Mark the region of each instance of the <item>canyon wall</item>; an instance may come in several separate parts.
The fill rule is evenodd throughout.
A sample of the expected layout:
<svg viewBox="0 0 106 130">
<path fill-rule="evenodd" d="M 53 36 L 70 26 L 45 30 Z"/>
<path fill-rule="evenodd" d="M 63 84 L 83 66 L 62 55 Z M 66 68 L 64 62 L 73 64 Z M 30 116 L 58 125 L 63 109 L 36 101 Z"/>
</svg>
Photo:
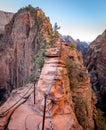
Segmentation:
<svg viewBox="0 0 106 130">
<path fill-rule="evenodd" d="M 90 75 L 91 79 L 91 85 L 94 90 L 95 91 L 98 98 L 98 103 L 102 104 L 100 106 L 105 112 L 106 108 L 106 99 L 105 101 L 106 93 L 106 29 L 101 36 L 100 34 L 91 44 L 90 44 L 87 52 L 85 58 L 85 65 L 86 65 Z"/>
<path fill-rule="evenodd" d="M 35 57 L 39 57 L 44 55 L 45 49 L 46 48 L 50 45 L 52 30 L 52 26 L 50 23 L 48 18 L 47 18 L 42 10 L 38 8 L 33 8 L 32 6 L 28 6 L 28 7 L 21 9 L 15 14 L 14 15 L 10 22 L 5 27 L 5 33 L 3 37 L 0 41 L 0 74 L 1 72 L 0 79 L 0 100 L 5 99 L 14 88 L 22 87 L 24 85 L 29 81 L 31 74 L 35 72 L 37 69 L 41 67 L 43 63 L 40 64 L 38 59 L 36 62 Z M 4 92 L 6 96 L 4 98 Z"/>
<path fill-rule="evenodd" d="M 14 129 L 21 130 L 25 129 L 32 130 L 42 129 L 42 122 L 44 109 L 44 105 L 45 97 L 47 100 L 46 104 L 45 130 L 49 130 L 52 126 L 55 130 L 93 130 L 97 129 L 98 125 L 97 120 L 97 115 L 95 106 L 96 102 L 96 97 L 90 85 L 90 78 L 87 70 L 83 63 L 82 56 L 80 52 L 68 44 L 63 43 L 59 40 L 60 39 L 56 40 L 57 36 L 55 37 L 53 29 L 48 17 L 46 17 L 44 13 L 41 9 L 30 6 L 19 10 L 13 17 L 7 25 L 5 25 L 5 29 L 4 34 L 0 41 L 0 79 L 0 95 L 1 105 L 3 101 L 7 100 L 0 108 L 0 130 L 10 129 L 10 130 Z M 34 84 L 37 80 L 36 85 Z M 103 50 L 103 55 L 105 52 Z M 35 96 L 33 95 L 35 91 Z"/>
</svg>

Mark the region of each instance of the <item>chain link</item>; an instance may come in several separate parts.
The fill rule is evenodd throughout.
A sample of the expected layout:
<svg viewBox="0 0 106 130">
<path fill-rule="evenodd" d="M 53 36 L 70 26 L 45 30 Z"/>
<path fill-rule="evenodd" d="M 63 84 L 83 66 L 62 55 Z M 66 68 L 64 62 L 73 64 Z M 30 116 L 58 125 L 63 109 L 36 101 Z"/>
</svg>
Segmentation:
<svg viewBox="0 0 106 130">
<path fill-rule="evenodd" d="M 53 82 L 52 82 L 48 88 L 48 92 L 47 90 L 44 96 L 46 95 L 45 99 L 44 103 L 45 101 L 44 107 L 43 120 L 42 130 L 44 130 L 45 116 L 46 105 L 47 99 L 50 93 L 52 87 L 55 80 L 55 79 L 57 72 L 57 68 L 59 67 L 56 67 L 56 69 Z M 53 125 L 52 118 L 49 106 L 48 107 L 48 112 L 50 120 L 50 130 L 53 130 Z M 60 59 L 61 55 L 62 44 L 61 42 L 58 54 L 58 61 Z M 57 66 L 58 66 L 58 65 L 57 64 Z M 46 97 L 47 97 L 47 98 L 46 99 Z"/>
<path fill-rule="evenodd" d="M 51 113 L 49 106 L 48 107 L 48 111 L 50 122 L 50 130 L 53 130 L 53 123 Z"/>
</svg>

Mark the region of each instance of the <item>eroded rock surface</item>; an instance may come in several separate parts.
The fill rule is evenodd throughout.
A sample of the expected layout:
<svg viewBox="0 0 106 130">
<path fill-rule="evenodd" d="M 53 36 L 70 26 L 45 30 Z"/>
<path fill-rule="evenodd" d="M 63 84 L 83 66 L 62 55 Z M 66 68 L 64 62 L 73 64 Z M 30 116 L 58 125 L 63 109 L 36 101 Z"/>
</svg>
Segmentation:
<svg viewBox="0 0 106 130">
<path fill-rule="evenodd" d="M 34 57 L 42 56 L 43 55 L 43 51 L 42 50 L 47 47 L 49 42 L 50 42 L 51 38 L 50 38 L 52 30 L 52 26 L 48 18 L 47 18 L 42 10 L 38 8 L 34 8 L 30 6 L 27 7 L 23 9 L 21 9 L 15 14 L 10 22 L 10 23 L 5 26 L 5 34 L 0 42 L 0 74 L 1 72 L 0 79 L 0 101 L 7 98 L 11 91 L 15 88 L 21 87 L 27 83 L 30 78 L 30 75 L 39 68 L 39 67 L 35 61 Z M 38 58 L 37 63 L 39 60 Z M 41 54 L 39 53 L 42 52 Z"/>
<path fill-rule="evenodd" d="M 95 128 L 94 119 L 96 122 L 96 117 L 95 115 L 96 113 L 94 104 L 96 103 L 95 99 L 96 99 L 94 95 L 93 96 L 93 92 L 89 86 L 89 80 L 88 73 L 86 69 L 83 65 L 83 61 L 82 60 L 81 55 L 77 50 L 72 48 L 66 44 L 61 46 L 58 43 L 55 48 L 51 48 L 47 50 L 46 55 L 45 63 L 42 70 L 40 77 L 37 84 L 36 85 L 36 92 L 35 90 L 36 95 L 35 100 L 36 104 L 34 104 L 34 93 L 32 92 L 34 88 L 30 88 L 32 89 L 30 94 L 30 90 L 27 96 L 29 98 L 24 98 L 26 102 L 20 102 L 20 103 L 19 107 L 15 107 L 10 119 L 9 122 L 7 120 L 10 116 L 8 112 L 5 118 L 0 118 L 1 129 L 2 130 L 3 130 L 6 124 L 7 123 L 1 123 L 1 122 L 8 122 L 8 123 L 7 128 L 11 129 L 9 130 L 15 129 L 20 130 L 24 129 L 29 130 L 33 130 L 42 129 L 43 112 L 44 108 L 44 95 L 46 94 L 48 95 L 47 100 L 46 114 L 45 123 L 45 130 L 46 130 L 50 129 L 51 125 L 50 124 L 50 120 L 52 123 L 52 127 L 56 130 L 94 130 Z M 29 89 L 27 87 L 20 91 L 16 89 L 16 95 L 12 94 L 6 103 L 0 108 L 0 112 L 2 112 L 8 108 L 8 104 L 12 105 L 16 97 L 20 97 L 19 95 L 23 96 L 24 92 L 25 91 Z M 32 86 L 28 84 L 29 88 Z M 50 110 L 50 115 L 48 111 L 48 110 Z M 11 99 L 13 99 L 14 100 L 12 102 Z M 62 48 L 61 50 L 60 52 L 60 48 Z M 13 98 L 13 96 L 17 96 L 15 97 Z M 70 62 L 71 64 L 67 63 Z M 34 87 L 33 84 L 31 85 Z"/>
<path fill-rule="evenodd" d="M 82 128 L 79 124 L 77 120 L 76 116 L 74 112 L 74 108 L 73 104 L 72 99 L 70 88 L 69 79 L 67 73 L 66 67 L 64 62 L 59 55 L 60 54 L 59 52 L 60 48 L 56 47 L 58 48 L 52 48 L 48 50 L 46 54 L 47 58 L 45 59 L 45 63 L 41 73 L 41 75 L 37 84 L 36 85 L 36 104 L 34 104 L 33 98 L 34 100 L 33 93 L 32 93 L 28 100 L 17 108 L 12 115 L 10 120 L 8 124 L 8 127 L 10 130 L 15 129 L 20 130 L 24 129 L 31 130 L 37 130 L 38 128 L 41 130 L 42 128 L 42 123 L 44 104 L 44 95 L 45 93 L 48 95 L 47 100 L 46 114 L 45 125 L 45 130 L 50 129 L 50 120 L 52 120 L 52 122 L 54 130 L 70 130 L 68 129 L 75 130 L 82 130 Z M 1 107 L 0 111 L 0 113 L 5 106 L 7 109 L 8 103 L 8 102 Z M 11 96 L 9 99 L 10 102 L 9 103 L 12 104 L 11 98 L 13 98 L 13 92 Z M 51 113 L 50 115 L 49 115 L 48 110 L 49 108 Z M 2 126 L 1 129 L 3 129 L 3 125 L 5 125 L 5 123 L 3 124 L 2 122 Z M 0 120 L 0 124 L 2 121 L 3 120 Z M 51 115 L 51 118 L 49 117 Z M 55 53 L 55 58 L 54 56 Z M 5 120 L 7 119 L 6 117 Z"/>
<path fill-rule="evenodd" d="M 77 50 L 70 47 L 66 44 L 65 44 L 63 48 L 64 48 L 61 54 L 63 59 L 66 63 L 67 71 L 68 71 L 68 75 L 70 83 L 70 87 L 72 95 L 72 101 L 73 99 L 75 113 L 79 122 L 83 127 L 83 129 L 88 130 L 94 130 L 95 126 L 94 121 L 96 122 L 96 110 L 95 106 L 96 102 L 96 97 L 94 93 L 90 87 L 90 78 L 88 74 L 88 72 L 85 66 L 84 66 L 81 54 L 81 52 L 77 51 Z"/>
<path fill-rule="evenodd" d="M 96 93 L 96 94 L 98 98 L 99 103 L 102 104 L 101 107 L 104 106 L 104 108 L 101 108 L 105 110 L 106 110 L 106 102 L 105 97 L 106 99 L 106 30 L 105 30 L 102 35 L 100 35 L 90 44 L 86 55 L 85 62 L 85 63 L 90 74 L 92 87 Z"/>
</svg>

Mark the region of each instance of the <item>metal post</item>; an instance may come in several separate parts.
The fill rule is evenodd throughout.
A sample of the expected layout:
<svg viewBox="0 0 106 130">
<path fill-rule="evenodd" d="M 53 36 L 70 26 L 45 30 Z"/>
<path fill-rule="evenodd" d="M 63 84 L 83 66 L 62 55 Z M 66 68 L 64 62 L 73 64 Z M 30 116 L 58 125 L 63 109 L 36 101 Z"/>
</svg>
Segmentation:
<svg viewBox="0 0 106 130">
<path fill-rule="evenodd" d="M 35 98 L 36 94 L 35 96 L 36 91 L 35 82 L 34 83 L 34 105 L 36 102 L 36 96 Z"/>
<path fill-rule="evenodd" d="M 62 45 L 62 41 L 60 44 L 60 50 L 59 55 L 61 58 L 61 53 Z"/>
<path fill-rule="evenodd" d="M 46 107 L 46 103 L 47 97 L 49 95 L 45 94 L 44 97 L 44 106 L 43 117 L 42 130 L 44 130 L 45 120 Z"/>
</svg>

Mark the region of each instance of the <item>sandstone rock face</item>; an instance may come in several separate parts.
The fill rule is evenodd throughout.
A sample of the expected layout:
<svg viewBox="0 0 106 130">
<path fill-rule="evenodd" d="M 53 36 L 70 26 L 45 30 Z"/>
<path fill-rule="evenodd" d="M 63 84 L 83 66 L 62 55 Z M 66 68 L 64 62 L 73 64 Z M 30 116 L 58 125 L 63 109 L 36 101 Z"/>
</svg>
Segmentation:
<svg viewBox="0 0 106 130">
<path fill-rule="evenodd" d="M 38 67 L 33 68 L 34 64 L 35 64 L 33 59 L 34 55 L 36 58 L 36 54 L 38 56 L 41 49 L 45 47 L 46 48 L 47 47 L 50 40 L 50 35 L 52 31 L 52 26 L 47 18 L 41 9 L 37 8 L 34 8 L 30 6 L 23 9 L 21 9 L 15 14 L 10 22 L 10 23 L 5 26 L 5 34 L 1 41 L 0 42 L 0 74 L 1 72 L 0 79 L 0 93 L 4 93 L 1 91 L 7 91 L 8 95 L 9 94 L 11 90 L 15 88 L 22 87 L 27 81 L 32 72 L 36 70 L 37 68 Z M 0 97 L 3 98 L 5 97 Z"/>
<path fill-rule="evenodd" d="M 9 117 L 10 118 L 12 114 L 16 109 L 17 108 L 25 102 L 31 94 L 33 90 L 32 87 L 31 83 L 30 85 L 29 83 L 28 86 L 27 86 L 24 88 L 23 88 L 16 90 L 13 91 L 12 95 L 10 95 L 10 97 L 7 101 L 3 106 L 4 107 L 0 107 L 0 126 L 0 130 L 2 130 L 6 129 L 6 127 L 9 121 Z M 1 115 L 2 112 L 4 114 Z"/>
<path fill-rule="evenodd" d="M 46 105 L 45 130 L 49 130 L 52 126 L 54 130 L 94 130 L 95 128 L 94 122 L 95 118 L 95 109 L 94 105 L 96 101 L 93 92 L 89 86 L 89 80 L 88 73 L 85 67 L 84 67 L 81 55 L 77 50 L 72 48 L 66 44 L 61 46 L 57 43 L 55 48 L 51 48 L 47 50 L 46 55 L 45 63 L 42 70 L 40 77 L 37 83 L 36 84 L 35 95 L 36 93 L 35 100 L 35 105 L 34 102 L 34 85 L 32 84 L 28 84 L 27 87 L 15 90 L 12 92 L 10 97 L 6 103 L 0 108 L 0 129 L 3 130 L 6 128 L 12 130 L 12 129 L 23 130 L 23 129 L 28 130 L 35 130 L 39 129 L 40 130 L 42 129 L 42 125 L 44 105 L 44 94 L 48 95 Z M 5 112 L 2 116 L 1 113 L 5 111 L 15 103 L 15 101 L 19 101 L 18 104 L 15 104 L 14 107 L 9 110 L 9 112 Z M 19 99 L 22 98 L 22 100 Z"/>
<path fill-rule="evenodd" d="M 52 48 L 48 50 L 47 51 L 46 56 L 45 63 L 43 68 L 38 82 L 36 85 L 36 103 L 35 105 L 33 100 L 34 100 L 33 94 L 29 93 L 33 90 L 31 87 L 31 90 L 25 96 L 31 95 L 30 96 L 26 102 L 18 107 L 15 111 L 12 109 L 4 118 L 0 120 L 1 128 L 1 130 L 4 129 L 11 111 L 13 111 L 10 122 L 8 124 L 7 128 L 11 130 L 13 129 L 22 130 L 22 129 L 29 130 L 37 130 L 37 129 L 41 130 L 42 128 L 43 111 L 44 107 L 44 94 L 47 94 L 47 104 L 46 111 L 45 126 L 45 130 L 51 129 L 50 121 L 52 122 L 52 126 L 54 130 L 82 130 L 82 128 L 79 124 L 77 120 L 76 116 L 74 112 L 74 108 L 72 100 L 72 97 L 70 89 L 69 79 L 67 73 L 66 67 L 64 62 L 61 58 L 59 54 L 59 52 L 60 48 Z M 13 92 L 11 96 L 5 104 L 1 107 L 0 112 L 2 112 L 6 109 L 8 108 L 9 104 L 13 104 L 15 99 L 19 98 L 20 94 L 22 98 L 22 91 L 27 91 L 24 87 L 24 90 Z M 28 84 L 29 88 L 32 86 Z M 55 53 L 55 58 L 54 56 Z M 20 103 L 21 104 L 22 100 Z M 50 115 L 49 113 L 50 110 Z"/>
<path fill-rule="evenodd" d="M 0 34 L 4 33 L 5 27 L 5 25 L 9 23 L 13 16 L 13 13 L 6 12 L 2 11 L 0 11 Z"/>
<path fill-rule="evenodd" d="M 87 69 L 84 66 L 83 61 L 81 55 L 81 53 L 75 49 L 74 49 L 70 47 L 66 44 L 67 45 L 64 45 L 62 53 L 61 52 L 62 57 L 66 63 L 67 71 L 68 71 L 68 75 L 70 83 L 70 87 L 72 95 L 72 101 L 73 99 L 75 113 L 79 123 L 83 128 L 85 130 L 94 130 L 95 128 L 94 119 L 96 123 L 96 107 L 95 109 L 96 98 L 94 93 L 90 87 L 90 80 Z"/>
<path fill-rule="evenodd" d="M 99 102 L 101 102 L 105 104 L 106 104 L 105 98 L 106 96 L 106 29 L 103 34 L 97 37 L 97 39 L 92 42 L 89 46 L 86 56 L 85 61 L 85 63 L 90 74 L 92 87 L 96 93 L 98 98 Z"/>
</svg>

